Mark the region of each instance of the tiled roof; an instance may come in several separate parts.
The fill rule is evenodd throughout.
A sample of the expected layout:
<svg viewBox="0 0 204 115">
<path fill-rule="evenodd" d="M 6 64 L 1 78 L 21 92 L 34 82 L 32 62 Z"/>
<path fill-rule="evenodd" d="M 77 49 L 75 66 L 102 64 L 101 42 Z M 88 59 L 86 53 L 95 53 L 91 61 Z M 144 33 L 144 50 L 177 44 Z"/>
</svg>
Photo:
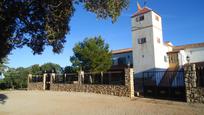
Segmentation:
<svg viewBox="0 0 204 115">
<path fill-rule="evenodd" d="M 166 41 L 165 43 L 164 41 L 164 45 L 168 46 L 173 47 L 173 45 L 170 41 Z"/>
<path fill-rule="evenodd" d="M 189 63 L 191 64 L 195 64 L 196 66 L 196 68 L 203 68 L 204 66 L 204 62 L 197 62 L 195 63 Z M 184 66 L 188 66 L 188 63 L 184 65 Z"/>
<path fill-rule="evenodd" d="M 153 10 L 147 7 L 145 7 L 141 10 L 136 12 L 132 17 L 138 16 L 139 15 L 144 14 Z"/>
<path fill-rule="evenodd" d="M 132 52 L 132 48 L 125 48 L 127 49 L 114 50 L 113 49 L 112 54 L 118 54 L 125 53 Z"/>
<path fill-rule="evenodd" d="M 188 44 L 189 45 L 176 46 L 173 47 L 173 51 L 183 50 L 189 48 L 195 48 L 204 47 L 204 42 L 202 43 Z"/>
<path fill-rule="evenodd" d="M 179 46 L 172 46 L 173 49 L 174 50 L 167 53 L 175 53 L 179 51 L 179 50 L 183 50 L 189 48 L 195 48 L 204 47 L 204 42 L 202 43 L 191 44 Z M 113 49 L 112 54 L 118 54 L 132 52 L 132 48 L 127 48 L 125 49 L 114 50 Z"/>
<path fill-rule="evenodd" d="M 166 53 L 168 54 L 179 53 L 179 50 L 175 50 L 177 51 L 170 51 Z"/>
</svg>

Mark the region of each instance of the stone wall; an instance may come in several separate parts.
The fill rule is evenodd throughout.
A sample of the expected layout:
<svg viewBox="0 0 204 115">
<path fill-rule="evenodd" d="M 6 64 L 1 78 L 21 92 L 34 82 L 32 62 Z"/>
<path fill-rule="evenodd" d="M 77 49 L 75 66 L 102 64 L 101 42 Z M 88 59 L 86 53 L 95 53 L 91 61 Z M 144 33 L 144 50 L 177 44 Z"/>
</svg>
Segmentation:
<svg viewBox="0 0 204 115">
<path fill-rule="evenodd" d="M 35 83 L 29 83 L 28 86 L 28 90 L 43 90 L 43 82 L 39 82 Z"/>
<path fill-rule="evenodd" d="M 50 90 L 57 91 L 64 91 L 73 92 L 71 91 L 76 92 L 88 92 L 100 94 L 104 94 L 118 96 L 124 96 L 128 97 L 130 96 L 130 92 L 128 88 L 128 87 L 121 85 L 88 85 L 82 84 L 84 85 L 72 84 L 51 84 L 50 89 Z"/>
<path fill-rule="evenodd" d="M 195 64 L 191 65 L 187 65 L 185 68 L 185 77 L 186 93 L 186 99 L 188 103 L 204 103 L 204 88 L 198 87 L 196 82 L 197 80 L 196 72 L 196 68 Z"/>
<path fill-rule="evenodd" d="M 95 85 L 89 84 L 90 85 L 82 84 L 58 84 L 52 83 L 50 86 L 50 90 L 57 91 L 66 91 L 83 92 L 88 92 L 102 94 L 112 95 L 117 96 L 119 96 L 132 97 L 130 98 L 134 97 L 134 90 L 133 73 L 133 69 L 129 68 L 127 69 L 125 69 L 125 85 L 98 85 L 100 84 Z M 84 75 L 80 75 L 78 76 L 82 76 Z"/>
<path fill-rule="evenodd" d="M 125 85 L 102 85 L 96 84 L 98 85 L 88 84 L 82 84 L 80 80 L 78 83 L 79 84 L 61 84 L 53 83 L 52 80 L 47 82 L 50 84 L 50 90 L 57 91 L 67 91 L 84 92 L 90 92 L 94 93 L 103 94 L 119 96 L 132 97 L 130 98 L 134 97 L 134 90 L 133 73 L 133 69 L 129 68 L 127 69 L 125 69 Z M 45 86 L 46 81 L 45 77 L 46 79 L 47 74 L 44 74 L 43 77 L 43 82 L 39 83 L 33 83 L 29 81 L 32 77 L 32 75 L 29 75 L 28 78 L 28 90 L 45 90 L 46 84 Z M 80 74 L 84 74 L 83 72 L 79 72 L 79 76 L 85 76 Z M 55 74 L 52 74 L 51 77 L 54 78 L 55 76 Z M 79 77 L 78 79 L 80 79 Z"/>
</svg>

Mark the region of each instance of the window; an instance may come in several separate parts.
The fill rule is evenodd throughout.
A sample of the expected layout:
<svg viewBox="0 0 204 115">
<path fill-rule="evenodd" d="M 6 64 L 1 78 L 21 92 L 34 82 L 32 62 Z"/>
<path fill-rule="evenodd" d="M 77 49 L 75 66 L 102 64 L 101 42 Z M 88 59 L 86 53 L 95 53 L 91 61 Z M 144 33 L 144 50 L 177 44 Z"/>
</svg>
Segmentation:
<svg viewBox="0 0 204 115">
<path fill-rule="evenodd" d="M 169 54 L 169 58 L 168 56 L 169 60 L 169 63 L 176 63 L 176 65 L 179 61 L 178 60 L 178 53 L 173 53 Z"/>
<path fill-rule="evenodd" d="M 139 17 L 139 21 L 143 21 L 144 19 L 144 15 Z"/>
<path fill-rule="evenodd" d="M 112 59 L 112 64 L 115 65 L 115 61 L 116 60 Z"/>
<path fill-rule="evenodd" d="M 157 43 L 161 43 L 160 38 L 157 38 Z"/>
<path fill-rule="evenodd" d="M 119 58 L 118 59 L 118 65 L 125 65 L 126 63 L 126 58 L 125 57 L 121 57 Z"/>
<path fill-rule="evenodd" d="M 155 16 L 155 18 L 158 22 L 159 21 L 159 17 L 157 16 Z"/>
<path fill-rule="evenodd" d="M 146 43 L 146 38 L 142 38 L 138 39 L 138 44 L 142 44 Z"/>
<path fill-rule="evenodd" d="M 164 62 L 167 62 L 167 56 L 164 56 Z"/>
<path fill-rule="evenodd" d="M 139 22 L 139 18 L 137 16 L 136 18 L 136 22 Z"/>
<path fill-rule="evenodd" d="M 130 56 L 128 54 L 127 58 L 130 59 Z"/>
<path fill-rule="evenodd" d="M 144 15 L 143 15 L 141 16 L 140 16 L 136 18 L 136 22 L 143 21 L 144 19 Z"/>
</svg>

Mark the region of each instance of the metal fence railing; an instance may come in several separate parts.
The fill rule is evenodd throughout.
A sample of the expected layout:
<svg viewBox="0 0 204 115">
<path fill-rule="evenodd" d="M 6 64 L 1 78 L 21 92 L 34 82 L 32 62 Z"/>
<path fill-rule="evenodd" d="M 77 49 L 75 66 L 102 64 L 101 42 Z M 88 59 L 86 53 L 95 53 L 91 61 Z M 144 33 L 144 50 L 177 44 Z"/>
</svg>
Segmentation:
<svg viewBox="0 0 204 115">
<path fill-rule="evenodd" d="M 33 82 L 35 83 L 36 82 L 43 82 L 43 75 L 32 75 L 32 78 L 28 81 Z"/>
<path fill-rule="evenodd" d="M 118 85 L 125 85 L 125 75 L 124 71 L 116 71 L 112 72 L 96 73 L 84 73 L 84 77 L 81 78 L 81 83 L 84 84 L 101 84 Z M 71 84 L 78 83 L 79 79 L 78 81 L 78 74 L 76 73 L 66 73 L 68 74 L 60 75 L 56 75 L 54 79 L 53 77 L 53 83 L 64 83 Z"/>
<path fill-rule="evenodd" d="M 99 84 L 116 85 L 125 85 L 125 72 L 123 71 L 109 71 L 111 72 L 95 73 L 85 72 L 83 76 L 82 75 L 79 81 L 79 74 L 77 73 L 73 73 L 59 74 L 55 74 L 55 76 L 53 77 L 51 77 L 51 74 L 47 74 L 46 78 L 46 82 L 50 82 L 52 81 L 54 83 L 74 84 L 79 82 L 83 84 Z M 28 81 L 33 82 L 43 82 L 43 75 L 32 75 L 32 78 Z"/>
<path fill-rule="evenodd" d="M 85 73 L 84 76 L 84 84 L 102 84 L 117 85 L 125 85 L 125 75 L 124 71 L 112 71 L 112 72 L 96 73 Z"/>
<path fill-rule="evenodd" d="M 76 73 L 69 73 L 61 75 L 56 75 L 54 79 L 53 80 L 54 83 L 66 83 L 71 84 L 77 81 L 78 81 L 78 74 Z"/>
<path fill-rule="evenodd" d="M 155 71 L 143 72 L 142 81 L 144 85 L 152 86 L 156 86 L 171 87 L 175 87 L 184 86 L 184 71 L 182 70 L 178 71 Z"/>
<path fill-rule="evenodd" d="M 198 67 L 196 68 L 197 82 L 197 86 L 200 87 L 204 87 L 204 67 Z"/>
<path fill-rule="evenodd" d="M 154 98 L 165 99 L 170 99 L 174 100 L 185 101 L 185 89 L 184 76 L 184 72 L 182 69 L 178 71 L 153 71 L 143 72 L 143 73 L 142 77 L 138 78 L 135 78 L 135 91 L 140 93 L 141 96 Z"/>
</svg>

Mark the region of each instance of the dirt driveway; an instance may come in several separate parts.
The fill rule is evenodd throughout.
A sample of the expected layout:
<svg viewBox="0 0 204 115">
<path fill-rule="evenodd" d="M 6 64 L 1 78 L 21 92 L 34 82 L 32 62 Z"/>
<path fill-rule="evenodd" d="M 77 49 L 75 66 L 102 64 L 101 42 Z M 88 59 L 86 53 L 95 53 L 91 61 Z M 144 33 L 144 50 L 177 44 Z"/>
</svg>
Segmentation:
<svg viewBox="0 0 204 115">
<path fill-rule="evenodd" d="M 0 115 L 203 115 L 204 111 L 204 105 L 190 105 L 183 103 L 168 101 L 155 100 L 138 98 L 131 100 L 129 98 L 112 96 L 87 93 L 65 92 L 40 91 L 39 91 L 5 91 L 0 93 Z"/>
</svg>

